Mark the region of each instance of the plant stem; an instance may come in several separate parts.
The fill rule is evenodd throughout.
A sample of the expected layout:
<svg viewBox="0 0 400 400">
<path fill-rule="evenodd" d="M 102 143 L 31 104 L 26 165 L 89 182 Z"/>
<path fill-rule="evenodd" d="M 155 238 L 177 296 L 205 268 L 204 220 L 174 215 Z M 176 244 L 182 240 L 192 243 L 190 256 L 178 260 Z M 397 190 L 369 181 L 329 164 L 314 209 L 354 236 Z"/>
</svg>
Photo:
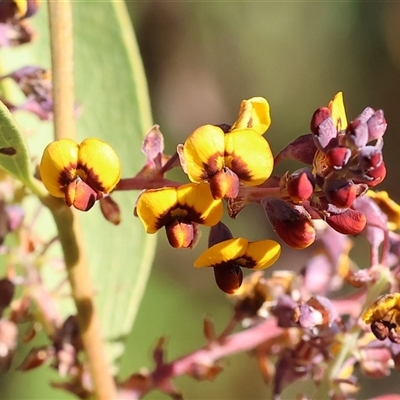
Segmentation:
<svg viewBox="0 0 400 400">
<path fill-rule="evenodd" d="M 83 249 L 79 220 L 73 211 L 61 200 L 50 196 L 41 200 L 50 208 L 55 220 L 64 256 L 73 298 L 76 304 L 78 321 L 81 335 L 89 366 L 96 399 L 108 400 L 117 398 L 117 390 L 107 361 L 105 349 L 100 330 L 100 326 L 94 304 L 93 289 L 91 284 L 88 266 Z M 74 104 L 72 18 L 71 4 L 69 0 L 48 2 L 51 44 L 53 80 L 54 122 L 54 133 L 55 139 L 69 138 L 74 140 Z"/>
</svg>

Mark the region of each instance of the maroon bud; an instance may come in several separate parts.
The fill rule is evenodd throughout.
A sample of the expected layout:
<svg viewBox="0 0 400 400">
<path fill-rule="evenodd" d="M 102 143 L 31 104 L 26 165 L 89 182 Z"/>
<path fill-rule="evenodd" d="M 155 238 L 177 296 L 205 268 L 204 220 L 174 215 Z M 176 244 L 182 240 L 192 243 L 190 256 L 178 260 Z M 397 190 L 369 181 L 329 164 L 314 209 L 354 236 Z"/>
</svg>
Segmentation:
<svg viewBox="0 0 400 400">
<path fill-rule="evenodd" d="M 359 116 L 357 116 L 355 120 L 358 120 L 363 123 L 368 121 L 372 116 L 375 112 L 375 110 L 370 107 L 366 107 Z"/>
<path fill-rule="evenodd" d="M 315 184 L 315 179 L 311 171 L 307 168 L 303 168 L 296 171 L 290 175 L 287 181 L 286 185 L 288 193 L 292 200 L 296 202 L 301 202 L 306 200 L 310 198 L 314 192 Z"/>
<path fill-rule="evenodd" d="M 228 169 L 218 171 L 209 181 L 211 193 L 214 199 L 217 200 L 224 198 L 236 198 L 238 194 L 239 190 L 239 178 L 234 172 Z"/>
<path fill-rule="evenodd" d="M 338 170 L 342 169 L 348 162 L 351 156 L 351 151 L 349 148 L 342 146 L 338 146 L 332 148 L 327 151 L 326 155 L 328 163 L 330 167 L 335 169 Z"/>
<path fill-rule="evenodd" d="M 289 246 L 295 249 L 302 249 L 311 245 L 315 240 L 315 229 L 306 211 L 300 206 L 296 206 L 277 198 L 264 198 L 261 202 L 272 226 L 281 239 Z"/>
<path fill-rule="evenodd" d="M 188 248 L 192 246 L 195 237 L 194 232 L 194 228 L 192 223 L 181 222 L 175 219 L 165 227 L 168 240 L 171 246 L 175 248 Z"/>
<path fill-rule="evenodd" d="M 330 182 L 327 186 L 325 190 L 325 194 L 328 201 L 334 205 L 339 208 L 346 208 L 350 207 L 353 203 L 357 196 L 357 189 L 355 185 L 354 185 L 352 181 L 344 181 L 336 180 Z"/>
<path fill-rule="evenodd" d="M 101 211 L 106 220 L 110 222 L 115 225 L 118 225 L 121 221 L 121 211 L 119 206 L 117 202 L 114 201 L 111 197 L 112 196 L 107 196 L 99 200 L 100 206 Z"/>
<path fill-rule="evenodd" d="M 372 178 L 372 180 L 367 182 L 367 183 L 369 187 L 373 187 L 377 185 L 383 181 L 385 179 L 386 175 L 386 169 L 385 164 L 383 161 L 378 167 L 373 169 L 366 174 L 367 176 Z"/>
<path fill-rule="evenodd" d="M 316 135 L 318 135 L 318 128 L 321 123 L 330 117 L 331 117 L 331 111 L 326 107 L 321 107 L 315 111 L 311 119 L 310 126 L 310 130 Z"/>
<path fill-rule="evenodd" d="M 364 228 L 366 224 L 366 219 L 365 215 L 361 213 L 350 208 L 342 213 L 338 214 L 333 214 L 328 217 L 326 217 L 326 221 L 328 224 L 330 226 L 338 232 L 343 234 L 352 235 L 356 235 L 360 233 Z"/>
<path fill-rule="evenodd" d="M 243 274 L 241 268 L 237 264 L 231 263 L 226 263 L 228 264 L 223 264 L 213 268 L 216 282 L 219 288 L 226 293 L 231 294 L 235 293 L 240 287 L 242 283 L 243 279 Z"/>
<path fill-rule="evenodd" d="M 359 149 L 363 147 L 367 144 L 368 140 L 368 130 L 367 123 L 357 119 L 350 123 L 346 129 L 346 141 L 349 146 L 354 148 Z"/>
<path fill-rule="evenodd" d="M 51 349 L 47 346 L 38 347 L 31 349 L 31 350 L 16 370 L 23 371 L 28 371 L 38 367 L 48 360 L 53 356 Z"/>
<path fill-rule="evenodd" d="M 383 162 L 382 152 L 379 148 L 372 146 L 366 146 L 360 150 L 357 156 L 358 161 L 360 167 L 362 171 L 368 171 L 377 167 Z"/>
<path fill-rule="evenodd" d="M 2 312 L 4 308 L 8 307 L 14 295 L 15 287 L 15 286 L 9 279 L 5 278 L 4 278 L 0 280 L 0 312 Z"/>
<path fill-rule="evenodd" d="M 210 231 L 208 241 L 208 246 L 209 248 L 219 243 L 233 238 L 233 236 L 231 232 L 227 226 L 223 223 L 222 222 L 218 222 L 218 223 L 210 228 Z"/>
<path fill-rule="evenodd" d="M 314 140 L 315 144 L 320 150 L 325 151 L 329 148 L 333 147 L 338 145 L 337 131 L 333 121 L 331 117 L 321 123 L 318 127 L 317 133 L 313 135 Z"/>
<path fill-rule="evenodd" d="M 368 129 L 369 135 L 368 141 L 379 139 L 383 136 L 386 130 L 387 126 L 386 120 L 385 120 L 383 111 L 381 110 L 377 110 L 371 117 L 367 122 Z"/>
</svg>

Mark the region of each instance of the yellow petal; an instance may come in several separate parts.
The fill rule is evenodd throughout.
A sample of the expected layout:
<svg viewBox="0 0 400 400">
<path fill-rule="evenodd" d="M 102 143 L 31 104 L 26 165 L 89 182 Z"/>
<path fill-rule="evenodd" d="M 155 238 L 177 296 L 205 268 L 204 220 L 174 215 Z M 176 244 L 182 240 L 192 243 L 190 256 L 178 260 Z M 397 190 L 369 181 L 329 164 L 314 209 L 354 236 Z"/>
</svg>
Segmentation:
<svg viewBox="0 0 400 400">
<path fill-rule="evenodd" d="M 187 218 L 194 222 L 208 226 L 213 226 L 219 222 L 223 214 L 223 207 L 222 200 L 215 200 L 212 196 L 209 184 L 204 182 L 199 184 L 194 183 L 180 186 L 177 190 L 177 203 L 183 208 L 188 211 L 188 216 Z"/>
<path fill-rule="evenodd" d="M 234 261 L 244 255 L 248 245 L 248 240 L 243 238 L 234 238 L 219 243 L 211 247 L 204 252 L 196 259 L 193 266 L 197 268 L 202 267 L 212 267 L 220 265 L 218 264 L 226 263 L 230 261 Z"/>
<path fill-rule="evenodd" d="M 258 134 L 262 135 L 266 132 L 269 127 L 271 123 L 270 113 L 270 109 L 269 104 L 265 98 L 259 97 L 254 97 L 247 100 L 243 100 L 241 103 L 239 113 L 237 120 L 230 130 L 251 128 L 255 130 Z"/>
<path fill-rule="evenodd" d="M 247 249 L 245 253 L 245 258 L 250 258 L 254 261 L 254 265 L 252 269 L 256 270 L 268 268 L 269 267 L 276 262 L 279 257 L 281 252 L 281 248 L 280 244 L 273 240 L 261 240 L 263 241 L 250 242 Z"/>
<path fill-rule="evenodd" d="M 183 146 L 183 153 L 186 169 L 189 179 L 193 182 L 199 182 L 207 179 L 223 168 L 224 164 L 223 156 L 224 154 L 224 133 L 221 128 L 211 125 L 204 125 L 195 130 L 187 139 Z"/>
<path fill-rule="evenodd" d="M 394 310 L 400 311 L 400 293 L 394 293 L 381 296 L 362 314 L 362 318 L 365 323 L 369 324 L 375 321 L 383 319 L 388 313 Z"/>
<path fill-rule="evenodd" d="M 166 221 L 162 218 L 168 218 L 168 222 L 172 219 L 167 217 L 171 209 L 177 205 L 177 192 L 176 188 L 170 187 L 166 188 L 146 190 L 139 196 L 136 207 L 136 212 L 143 224 L 147 233 L 154 233 L 162 227 Z"/>
<path fill-rule="evenodd" d="M 77 174 L 76 170 L 78 161 L 78 155 L 79 147 L 77 143 L 72 140 L 66 139 L 60 139 L 49 144 L 44 151 L 39 168 L 42 181 L 48 191 L 55 197 L 64 197 L 64 188 L 71 182 L 76 179 Z"/>
<path fill-rule="evenodd" d="M 225 135 L 225 165 L 239 176 L 240 181 L 249 186 L 255 186 L 260 184 L 270 177 L 273 167 L 273 156 L 269 145 L 263 136 L 258 135 L 253 129 L 242 129 L 233 131 Z"/>
<path fill-rule="evenodd" d="M 346 129 L 347 125 L 347 120 L 343 99 L 343 92 L 339 92 L 335 95 L 333 100 L 329 102 L 328 108 L 330 109 L 332 116 L 333 121 L 336 127 L 338 132 L 342 131 L 342 130 Z"/>
<path fill-rule="evenodd" d="M 78 172 L 81 178 L 90 186 L 95 190 L 105 193 L 110 193 L 119 181 L 121 173 L 121 166 L 119 158 L 113 148 L 107 143 L 101 140 L 94 138 L 90 138 L 85 140 L 80 144 L 78 156 Z"/>
</svg>

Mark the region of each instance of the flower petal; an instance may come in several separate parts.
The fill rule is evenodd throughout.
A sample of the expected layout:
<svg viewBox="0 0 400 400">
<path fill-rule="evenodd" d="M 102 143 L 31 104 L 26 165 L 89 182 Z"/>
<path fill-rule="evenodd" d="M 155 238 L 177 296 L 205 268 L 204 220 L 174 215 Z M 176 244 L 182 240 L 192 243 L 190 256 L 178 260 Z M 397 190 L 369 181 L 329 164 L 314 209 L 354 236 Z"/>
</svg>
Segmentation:
<svg viewBox="0 0 400 400">
<path fill-rule="evenodd" d="M 253 129 L 242 129 L 233 131 L 225 135 L 225 165 L 239 176 L 240 181 L 249 186 L 255 186 L 260 184 L 270 177 L 273 167 L 273 156 L 268 142 Z"/>
<path fill-rule="evenodd" d="M 107 193 L 111 192 L 119 181 L 121 173 L 121 166 L 119 158 L 113 148 L 107 143 L 101 140 L 94 138 L 85 139 L 80 145 L 78 156 L 78 173 L 85 182 L 95 190 L 100 192 Z"/>
<path fill-rule="evenodd" d="M 243 238 L 234 238 L 219 243 L 211 247 L 204 252 L 196 259 L 193 266 L 197 268 L 202 267 L 216 267 L 221 264 L 227 263 L 231 261 L 234 261 L 244 255 L 248 245 L 248 240 Z"/>
<path fill-rule="evenodd" d="M 64 197 L 64 188 L 76 178 L 77 174 L 76 170 L 78 161 L 78 156 L 79 146 L 75 141 L 68 139 L 61 139 L 51 143 L 45 148 L 40 165 L 40 174 L 43 183 L 50 194 L 56 197 Z"/>
<path fill-rule="evenodd" d="M 177 203 L 188 212 L 187 219 L 194 222 L 208 226 L 213 226 L 219 222 L 223 214 L 223 207 L 222 200 L 215 200 L 212 196 L 209 184 L 204 182 L 198 184 L 194 183 L 183 185 L 177 188 Z"/>
<path fill-rule="evenodd" d="M 233 126 L 232 126 L 231 130 L 251 128 L 255 130 L 258 134 L 262 135 L 266 132 L 269 127 L 271 123 L 270 113 L 270 109 L 269 104 L 265 98 L 259 97 L 254 97 L 247 100 L 243 100 L 241 103 L 239 113 L 237 120 Z"/>
<path fill-rule="evenodd" d="M 138 216 L 142 222 L 145 228 L 147 233 L 155 233 L 166 223 L 165 218 L 173 207 L 177 206 L 177 189 L 173 187 L 165 187 L 167 188 L 155 189 L 150 189 L 145 191 L 139 196 L 135 210 Z"/>
<path fill-rule="evenodd" d="M 260 241 L 250 242 L 245 253 L 245 257 L 253 260 L 254 265 L 251 269 L 255 270 L 264 269 L 269 267 L 276 262 L 279 257 L 281 252 L 281 248 L 280 244 L 273 240 L 264 240 Z"/>
<path fill-rule="evenodd" d="M 334 97 L 332 101 L 329 102 L 328 108 L 330 109 L 332 116 L 333 121 L 336 127 L 338 132 L 342 131 L 342 130 L 346 129 L 347 125 L 347 120 L 343 99 L 343 94 L 342 92 L 338 92 Z"/>
<path fill-rule="evenodd" d="M 370 189 L 367 193 L 368 196 L 374 200 L 382 211 L 387 215 L 388 219 L 388 227 L 392 230 L 396 230 L 400 229 L 400 205 L 391 199 L 386 191 L 375 192 Z"/>
<path fill-rule="evenodd" d="M 221 128 L 211 125 L 204 125 L 195 130 L 187 139 L 183 146 L 183 154 L 185 163 L 186 171 L 190 180 L 193 182 L 199 182 L 207 179 L 222 169 L 224 165 L 224 161 L 223 157 L 224 153 L 224 137 L 225 135 Z"/>
</svg>

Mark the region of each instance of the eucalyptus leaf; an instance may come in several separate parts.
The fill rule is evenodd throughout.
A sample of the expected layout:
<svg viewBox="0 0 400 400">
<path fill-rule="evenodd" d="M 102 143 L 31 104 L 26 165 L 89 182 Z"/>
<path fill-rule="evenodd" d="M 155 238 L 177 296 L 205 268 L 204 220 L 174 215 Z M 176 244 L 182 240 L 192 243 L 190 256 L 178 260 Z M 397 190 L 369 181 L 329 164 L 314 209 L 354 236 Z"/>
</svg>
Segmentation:
<svg viewBox="0 0 400 400">
<path fill-rule="evenodd" d="M 144 134 L 152 126 L 152 120 L 144 71 L 131 24 L 124 3 L 107 0 L 100 2 L 73 2 L 75 85 L 76 101 L 81 113 L 76 122 L 76 134 L 78 143 L 88 137 L 97 137 L 111 144 L 121 159 L 123 177 L 131 177 L 141 169 L 145 161 L 140 149 Z M 153 259 L 156 237 L 146 235 L 138 219 L 133 216 L 133 210 L 138 192 L 122 192 L 111 195 L 121 208 L 122 222 L 116 227 L 104 219 L 98 204 L 89 212 L 80 214 L 84 245 L 95 292 L 95 302 L 99 314 L 103 336 L 106 341 L 109 360 L 115 365 L 124 348 L 126 339 L 131 330 L 143 295 Z M 45 5 L 31 21 L 38 34 L 36 42 L 17 49 L 7 49 L 3 56 L 3 66 L 7 72 L 25 65 L 50 66 L 48 24 Z M 28 141 L 35 159 L 39 161 L 42 151 L 51 139 L 51 124 L 20 112 L 17 119 L 30 134 Z M 29 156 L 26 148 L 13 142 L 4 142 L 4 147 L 14 147 L 26 157 L 16 165 L 2 163 L 3 156 L 0 154 L 1 165 L 19 179 L 27 181 L 29 174 Z M 45 221 L 37 220 L 35 228 L 44 232 L 55 231 L 49 224 L 49 216 L 45 215 Z M 60 273 L 47 269 L 45 281 L 60 282 Z M 65 318 L 71 311 L 71 302 L 60 301 L 59 306 Z M 22 135 L 16 136 L 20 143 L 24 143 Z M 3 145 L 3 139 L 0 139 L 0 152 Z"/>
<path fill-rule="evenodd" d="M 3 170 L 24 183 L 31 188 L 32 185 L 31 162 L 29 152 L 25 138 L 21 132 L 8 108 L 0 101 L 0 166 Z"/>
</svg>

